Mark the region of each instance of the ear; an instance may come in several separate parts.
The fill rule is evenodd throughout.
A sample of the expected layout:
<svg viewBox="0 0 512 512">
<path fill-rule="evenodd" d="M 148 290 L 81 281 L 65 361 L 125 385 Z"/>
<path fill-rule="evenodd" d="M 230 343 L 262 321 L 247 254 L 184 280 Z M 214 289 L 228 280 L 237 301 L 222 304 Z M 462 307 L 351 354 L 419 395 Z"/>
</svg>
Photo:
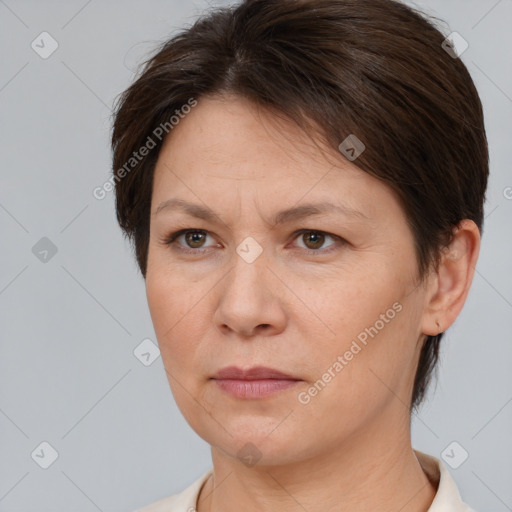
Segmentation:
<svg viewBox="0 0 512 512">
<path fill-rule="evenodd" d="M 453 238 L 451 242 L 442 252 L 438 270 L 429 276 L 421 326 L 423 334 L 434 336 L 445 331 L 452 325 L 459 314 L 466 300 L 472 282 L 480 248 L 480 231 L 472 220 L 464 219 L 453 232 Z"/>
</svg>

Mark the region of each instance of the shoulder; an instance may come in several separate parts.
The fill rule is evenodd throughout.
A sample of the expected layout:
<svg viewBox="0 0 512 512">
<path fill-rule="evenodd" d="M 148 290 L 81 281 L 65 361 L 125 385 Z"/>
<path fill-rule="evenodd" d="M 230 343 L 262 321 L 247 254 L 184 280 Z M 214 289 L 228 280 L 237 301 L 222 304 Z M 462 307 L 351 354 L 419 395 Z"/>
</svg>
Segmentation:
<svg viewBox="0 0 512 512">
<path fill-rule="evenodd" d="M 132 512 L 195 512 L 196 508 L 197 498 L 201 488 L 211 474 L 212 469 L 209 469 L 186 488 L 180 492 L 154 502 L 150 504 L 138 509 Z"/>
</svg>

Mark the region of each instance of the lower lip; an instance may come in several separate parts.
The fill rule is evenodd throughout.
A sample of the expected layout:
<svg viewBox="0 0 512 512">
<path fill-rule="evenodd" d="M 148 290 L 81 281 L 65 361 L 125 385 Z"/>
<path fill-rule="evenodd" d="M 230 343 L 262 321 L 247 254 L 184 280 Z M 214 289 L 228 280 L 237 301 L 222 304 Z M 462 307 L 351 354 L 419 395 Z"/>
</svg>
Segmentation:
<svg viewBox="0 0 512 512">
<path fill-rule="evenodd" d="M 274 379 L 248 380 L 224 379 L 214 379 L 218 386 L 226 392 L 238 398 L 262 398 L 273 395 L 281 391 L 287 390 L 300 382 L 296 380 Z"/>
</svg>

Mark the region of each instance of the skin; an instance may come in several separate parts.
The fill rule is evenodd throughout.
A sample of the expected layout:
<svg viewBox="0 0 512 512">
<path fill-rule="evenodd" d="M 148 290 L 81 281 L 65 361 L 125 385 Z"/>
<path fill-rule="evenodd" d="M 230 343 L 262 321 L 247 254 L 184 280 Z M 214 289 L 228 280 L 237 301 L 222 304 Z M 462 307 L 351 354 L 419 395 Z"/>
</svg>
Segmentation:
<svg viewBox="0 0 512 512">
<path fill-rule="evenodd" d="M 201 491 L 198 512 L 265 511 L 426 511 L 437 490 L 425 475 L 411 446 L 409 405 L 423 335 L 444 332 L 454 321 L 466 300 L 480 246 L 479 230 L 472 221 L 464 220 L 455 232 L 454 243 L 444 252 L 438 271 L 432 271 L 424 281 L 419 280 L 412 235 L 395 192 L 316 138 L 314 142 L 294 124 L 237 96 L 200 97 L 199 102 L 166 138 L 156 166 L 152 199 L 146 289 L 149 308 L 172 392 L 180 410 L 195 432 L 211 445 L 214 472 Z M 240 399 L 224 393 L 211 378 L 218 369 L 233 365 L 246 369 L 256 365 L 273 367 L 302 380 L 292 388 L 264 399 Z M 297 401 L 299 392 L 307 392 L 351 345 L 353 340 L 398 301 L 402 308 L 307 405 Z M 328 212 L 273 227 L 269 218 L 282 209 L 327 200 L 361 211 L 365 217 Z M 179 198 L 215 210 L 217 222 L 201 220 L 167 207 L 156 213 L 159 204 L 171 198 Z M 260 245 L 262 253 L 250 264 L 235 251 L 249 235 Z M 182 235 L 171 245 L 164 243 L 167 236 L 181 229 L 202 230 L 197 238 Z M 248 466 L 237 453 L 246 444 L 258 463 Z M 205 252 L 186 255 L 180 248 Z M 316 233 L 294 234 L 304 228 Z"/>
</svg>

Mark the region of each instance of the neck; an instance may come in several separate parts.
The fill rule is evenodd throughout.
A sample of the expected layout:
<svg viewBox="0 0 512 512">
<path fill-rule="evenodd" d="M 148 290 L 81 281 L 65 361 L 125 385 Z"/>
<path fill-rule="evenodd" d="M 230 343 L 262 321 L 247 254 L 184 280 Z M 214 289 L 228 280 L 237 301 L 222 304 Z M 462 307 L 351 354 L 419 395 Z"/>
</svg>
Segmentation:
<svg viewBox="0 0 512 512">
<path fill-rule="evenodd" d="M 247 466 L 212 446 L 213 475 L 204 485 L 198 500 L 197 512 L 233 512 L 246 509 L 256 512 L 295 512 L 301 508 L 310 512 L 352 512 L 356 510 L 371 510 L 375 512 L 386 512 L 393 509 L 402 512 L 427 512 L 436 494 L 436 489 L 426 476 L 411 447 L 409 417 L 403 417 L 401 425 L 392 425 L 384 421 L 379 425 L 359 430 L 335 447 L 328 446 L 323 454 L 287 465 Z M 381 425 L 387 425 L 385 431 Z"/>
</svg>

